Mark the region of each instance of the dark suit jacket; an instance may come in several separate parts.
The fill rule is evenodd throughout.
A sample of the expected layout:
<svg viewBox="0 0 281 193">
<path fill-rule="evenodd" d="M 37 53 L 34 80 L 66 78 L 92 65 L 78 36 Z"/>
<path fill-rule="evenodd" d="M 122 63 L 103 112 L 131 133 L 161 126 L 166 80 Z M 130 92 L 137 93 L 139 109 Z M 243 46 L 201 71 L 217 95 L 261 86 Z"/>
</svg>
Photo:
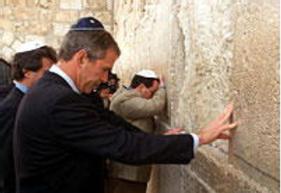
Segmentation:
<svg viewBox="0 0 281 193">
<path fill-rule="evenodd" d="M 12 150 L 12 139 L 15 119 L 17 110 L 20 102 L 24 94 L 20 90 L 15 87 L 14 87 L 6 97 L 0 104 L 0 176 L 2 173 L 2 177 L 4 182 L 4 192 L 15 192 L 15 181 L 14 162 Z"/>
<path fill-rule="evenodd" d="M 11 84 L 5 85 L 0 85 L 0 102 L 2 102 L 6 97 L 12 89 L 14 86 L 14 85 L 12 82 Z"/>
<path fill-rule="evenodd" d="M 14 137 L 14 146 L 16 171 L 18 179 L 18 183 L 21 193 L 41 193 L 45 192 L 52 193 L 100 193 L 103 191 L 102 166 L 101 168 L 102 158 L 107 158 L 129 164 L 168 163 L 176 163 L 181 164 L 188 163 L 193 157 L 193 139 L 191 135 L 166 136 L 160 136 L 143 133 L 137 128 L 131 125 L 113 113 L 97 108 L 91 103 L 87 97 L 75 93 L 63 79 L 54 73 L 47 72 L 29 92 L 24 97 L 19 108 L 17 116 Z"/>
</svg>

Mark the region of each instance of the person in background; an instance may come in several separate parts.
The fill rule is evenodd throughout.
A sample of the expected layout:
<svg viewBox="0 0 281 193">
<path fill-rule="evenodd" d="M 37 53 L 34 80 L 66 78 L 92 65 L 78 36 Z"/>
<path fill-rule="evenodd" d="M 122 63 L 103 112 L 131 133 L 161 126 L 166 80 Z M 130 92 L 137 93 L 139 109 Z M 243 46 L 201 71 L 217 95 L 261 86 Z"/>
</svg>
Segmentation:
<svg viewBox="0 0 281 193">
<path fill-rule="evenodd" d="M 120 79 L 118 78 L 117 74 L 113 73 L 110 71 L 108 77 L 108 85 L 110 89 L 110 94 L 114 94 L 118 89 L 119 87 L 119 83 Z"/>
<path fill-rule="evenodd" d="M 23 97 L 32 86 L 41 78 L 45 71 L 49 69 L 57 60 L 55 50 L 42 42 L 38 41 L 25 42 L 27 43 L 22 44 L 17 52 L 14 56 L 12 64 L 12 69 L 14 81 L 14 86 L 7 96 L 0 104 L 0 155 L 0 159 L 1 175 L 3 174 L 3 193 L 15 193 L 15 186 L 16 188 L 15 180 L 14 161 L 13 157 L 12 142 L 12 138 L 16 113 L 20 102 Z M 28 107 L 32 109 L 32 106 Z"/>
<path fill-rule="evenodd" d="M 110 71 L 108 75 L 108 81 L 106 82 L 101 83 L 99 86 L 88 95 L 87 95 L 94 105 L 95 104 L 97 107 L 102 108 L 109 109 L 111 98 L 112 96 L 116 91 L 119 87 L 119 79 L 116 74 L 115 74 Z"/>
<path fill-rule="evenodd" d="M 166 99 L 166 93 L 164 83 L 162 79 L 160 80 L 154 71 L 148 70 L 141 70 L 134 75 L 129 88 L 120 88 L 112 97 L 110 109 L 138 128 L 147 133 L 155 133 L 155 123 L 154 117 L 164 111 Z M 151 165 L 139 166 L 134 166 L 122 164 L 123 163 L 114 162 L 110 164 L 110 171 L 113 178 L 113 184 L 114 188 L 113 193 L 128 193 L 132 192 L 137 193 L 146 193 L 147 183 L 150 179 L 151 169 Z"/>
</svg>

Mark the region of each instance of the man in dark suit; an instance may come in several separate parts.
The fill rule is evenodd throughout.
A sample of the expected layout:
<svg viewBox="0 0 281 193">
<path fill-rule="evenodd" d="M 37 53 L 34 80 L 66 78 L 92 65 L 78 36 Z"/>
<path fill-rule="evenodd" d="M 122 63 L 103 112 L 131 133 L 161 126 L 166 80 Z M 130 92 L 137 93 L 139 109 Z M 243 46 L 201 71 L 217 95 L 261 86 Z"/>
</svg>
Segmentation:
<svg viewBox="0 0 281 193">
<path fill-rule="evenodd" d="M 27 91 L 43 74 L 46 70 L 50 68 L 52 64 L 56 62 L 56 55 L 54 50 L 41 42 L 35 41 L 27 42 L 20 46 L 19 50 L 15 55 L 13 59 L 14 85 L 15 85 L 6 97 L 0 104 L 0 166 L 1 174 L 3 178 L 3 193 L 15 193 L 15 178 L 14 163 L 12 149 L 12 139 L 14 124 L 15 119 L 18 106 L 22 98 Z"/>
<path fill-rule="evenodd" d="M 53 66 L 24 97 L 18 111 L 14 136 L 14 145 L 17 186 L 20 193 L 102 193 L 103 189 L 102 168 L 102 158 L 107 158 L 129 164 L 169 163 L 180 164 L 187 164 L 193 159 L 195 150 L 199 144 L 209 143 L 219 138 L 225 138 L 223 132 L 235 127 L 236 123 L 231 124 L 225 123 L 228 119 L 233 110 L 232 105 L 228 107 L 225 113 L 201 131 L 199 135 L 189 134 L 164 136 L 147 134 L 138 129 L 111 112 L 97 108 L 82 93 L 90 93 L 102 82 L 106 82 L 108 74 L 119 55 L 120 51 L 117 44 L 110 34 L 105 30 L 100 22 L 93 18 L 82 18 L 65 36 L 59 54 L 58 64 Z"/>
</svg>

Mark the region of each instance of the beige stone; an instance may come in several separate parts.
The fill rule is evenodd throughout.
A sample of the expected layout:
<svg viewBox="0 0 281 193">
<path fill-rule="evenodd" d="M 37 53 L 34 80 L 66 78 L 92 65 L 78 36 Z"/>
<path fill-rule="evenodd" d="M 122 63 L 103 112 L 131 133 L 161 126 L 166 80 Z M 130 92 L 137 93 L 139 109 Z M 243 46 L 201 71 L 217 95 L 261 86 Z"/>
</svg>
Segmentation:
<svg viewBox="0 0 281 193">
<path fill-rule="evenodd" d="M 102 11 L 98 12 L 94 12 L 93 15 L 94 17 L 98 18 L 105 24 L 110 24 L 111 26 L 112 20 L 112 16 L 111 12 L 107 11 Z"/>
<path fill-rule="evenodd" d="M 90 8 L 94 10 L 94 11 L 98 10 L 97 11 L 105 10 L 106 8 L 106 1 L 104 0 L 87 0 L 87 4 L 89 7 Z"/>
<path fill-rule="evenodd" d="M 2 43 L 3 43 L 8 46 L 10 46 L 12 42 L 13 42 L 15 38 L 14 33 L 7 31 L 6 30 L 3 34 L 2 39 Z"/>
<path fill-rule="evenodd" d="M 14 50 L 9 47 L 3 47 L 1 51 L 1 58 L 2 56 L 5 60 L 10 61 L 11 61 L 14 54 L 15 54 L 15 50 Z"/>
<path fill-rule="evenodd" d="M 59 36 L 64 36 L 69 29 L 70 27 L 70 25 L 65 23 L 53 23 L 54 33 L 54 35 Z"/>
<path fill-rule="evenodd" d="M 4 6 L 5 4 L 5 0 L 0 0 L 0 6 Z"/>
<path fill-rule="evenodd" d="M 63 11 L 55 12 L 55 21 L 58 22 L 68 22 L 73 23 L 73 21 L 77 20 L 78 16 L 78 13 L 80 12 L 73 10 L 61 10 Z"/>
<path fill-rule="evenodd" d="M 5 3 L 6 1 L 6 5 L 12 5 L 21 6 L 25 6 L 26 5 L 26 1 L 24 0 L 6 0 Z"/>
<path fill-rule="evenodd" d="M 67 9 L 80 10 L 84 8 L 85 4 L 85 0 L 71 0 L 73 1 L 65 0 L 60 0 L 60 8 L 63 9 Z"/>
<path fill-rule="evenodd" d="M 15 28 L 15 24 L 11 21 L 10 21 L 7 19 L 1 19 L 0 17 L 0 24 L 1 28 L 6 30 L 9 31 L 14 31 Z"/>
<path fill-rule="evenodd" d="M 16 51 L 19 49 L 23 42 L 19 41 L 20 40 L 15 40 L 12 45 L 11 48 Z"/>
<path fill-rule="evenodd" d="M 25 36 L 25 41 L 24 39 L 25 42 L 30 41 L 38 40 L 39 41 L 47 43 L 45 40 L 45 37 L 36 35 L 29 35 Z"/>
</svg>

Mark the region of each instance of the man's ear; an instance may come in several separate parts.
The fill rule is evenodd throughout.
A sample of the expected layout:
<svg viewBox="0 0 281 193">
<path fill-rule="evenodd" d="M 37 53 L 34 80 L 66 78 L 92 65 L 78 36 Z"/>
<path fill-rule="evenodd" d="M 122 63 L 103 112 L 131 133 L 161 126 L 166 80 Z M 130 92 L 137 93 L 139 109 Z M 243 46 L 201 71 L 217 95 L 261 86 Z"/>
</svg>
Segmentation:
<svg viewBox="0 0 281 193">
<path fill-rule="evenodd" d="M 146 88 L 144 84 L 142 83 L 140 84 L 136 87 L 138 91 L 143 92 L 144 89 Z"/>
<path fill-rule="evenodd" d="M 46 57 L 44 57 L 41 59 L 42 67 L 44 70 L 48 70 L 55 62 L 52 60 Z"/>
<path fill-rule="evenodd" d="M 88 54 L 87 53 L 84 49 L 82 49 L 80 50 L 74 54 L 73 58 L 76 64 L 80 67 L 82 67 L 85 62 L 84 60 L 86 60 Z"/>
<path fill-rule="evenodd" d="M 34 72 L 29 70 L 23 69 L 24 77 L 24 78 L 29 79 L 34 75 Z"/>
</svg>

